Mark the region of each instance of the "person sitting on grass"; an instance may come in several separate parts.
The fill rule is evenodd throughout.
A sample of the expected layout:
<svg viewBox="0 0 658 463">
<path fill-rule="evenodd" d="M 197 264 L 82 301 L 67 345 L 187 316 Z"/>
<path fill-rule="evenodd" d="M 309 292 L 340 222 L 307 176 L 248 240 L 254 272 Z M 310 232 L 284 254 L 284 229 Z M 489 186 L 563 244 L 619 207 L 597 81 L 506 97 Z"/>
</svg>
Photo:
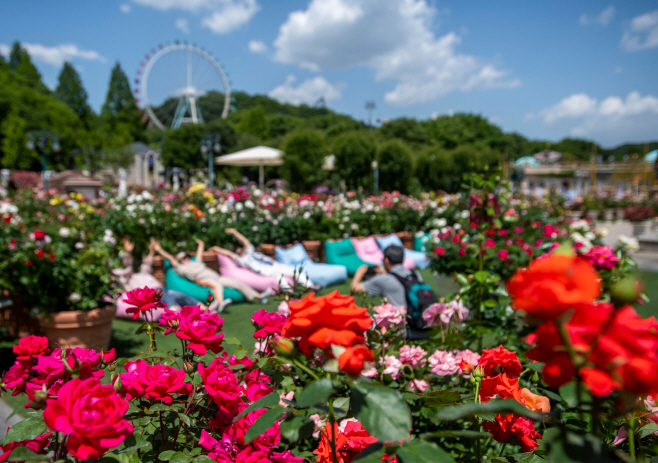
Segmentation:
<svg viewBox="0 0 658 463">
<path fill-rule="evenodd" d="M 152 238 L 148 246 L 149 252 L 142 260 L 139 272 L 133 273 L 133 256 L 134 244 L 127 238 L 123 240 L 124 252 L 122 262 L 125 269 L 117 269 L 113 273 L 118 275 L 126 293 L 135 289 L 147 287 L 154 289 L 162 289 L 162 294 L 161 301 L 166 304 L 169 309 L 178 310 L 184 306 L 191 306 L 198 305 L 198 302 L 193 298 L 181 292 L 164 288 L 161 282 L 153 276 L 153 261 L 156 241 Z"/>
<path fill-rule="evenodd" d="M 240 266 L 259 274 L 276 278 L 280 283 L 281 289 L 290 289 L 288 279 L 291 279 L 306 288 L 315 288 L 316 286 L 308 277 L 304 272 L 296 272 L 294 267 L 280 263 L 268 256 L 256 251 L 252 243 L 234 228 L 226 228 L 225 232 L 234 236 L 240 244 L 234 248 L 234 252 L 215 246 L 211 247 L 209 250 L 226 256 L 232 259 Z"/>
<path fill-rule="evenodd" d="M 224 299 L 223 293 L 224 287 L 236 289 L 242 293 L 249 302 L 258 299 L 265 304 L 268 298 L 272 293 L 270 288 L 260 294 L 247 285 L 234 279 L 222 276 L 205 265 L 202 257 L 204 251 L 205 243 L 199 239 L 195 239 L 198 245 L 196 253 L 196 260 L 193 261 L 185 252 L 179 252 L 175 257 L 163 250 L 160 244 L 156 240 L 154 249 L 163 257 L 169 261 L 173 269 L 178 275 L 193 281 L 202 286 L 209 287 L 213 293 L 214 299 L 209 308 L 210 312 L 215 311 L 222 312 L 228 304 L 232 303 L 232 299 Z"/>
</svg>

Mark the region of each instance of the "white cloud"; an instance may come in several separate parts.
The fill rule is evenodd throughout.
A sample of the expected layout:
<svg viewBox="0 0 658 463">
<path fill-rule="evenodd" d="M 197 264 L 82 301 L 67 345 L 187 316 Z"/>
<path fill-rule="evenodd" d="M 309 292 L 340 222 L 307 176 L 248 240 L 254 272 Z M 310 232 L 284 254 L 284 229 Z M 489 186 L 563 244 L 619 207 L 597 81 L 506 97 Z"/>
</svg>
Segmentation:
<svg viewBox="0 0 658 463">
<path fill-rule="evenodd" d="M 283 84 L 276 87 L 268 93 L 269 96 L 280 101 L 295 104 L 303 104 L 301 103 L 311 104 L 315 103 L 318 99 L 323 98 L 327 101 L 334 100 L 341 98 L 341 90 L 345 85 L 333 85 L 321 76 L 306 80 L 295 86 L 296 78 L 294 75 L 289 75 Z"/>
<path fill-rule="evenodd" d="M 570 129 L 570 133 L 575 136 L 596 138 L 602 142 L 617 143 L 632 140 L 640 140 L 655 136 L 655 128 L 658 124 L 658 97 L 651 95 L 642 96 L 638 91 L 631 91 L 625 99 L 618 96 L 609 96 L 600 101 L 595 98 L 583 93 L 575 94 L 565 98 L 555 105 L 541 111 L 534 116 L 541 118 L 547 126 Z"/>
<path fill-rule="evenodd" d="M 10 52 L 10 47 L 9 45 L 0 43 L 0 54 L 6 56 L 4 57 L 8 57 Z"/>
<path fill-rule="evenodd" d="M 131 5 L 127 4 L 124 3 L 119 6 L 119 8 L 121 12 L 126 14 L 131 12 L 132 8 Z"/>
<path fill-rule="evenodd" d="M 658 47 L 658 10 L 638 16 L 632 19 L 629 26 L 623 35 L 621 41 L 621 45 L 628 51 L 637 51 L 651 48 Z"/>
<path fill-rule="evenodd" d="M 255 40 L 251 40 L 248 45 L 249 49 L 252 53 L 265 53 L 268 49 L 267 45 L 262 41 Z"/>
<path fill-rule="evenodd" d="M 617 73 L 621 73 L 623 71 L 623 67 L 621 66 L 616 66 L 615 68 L 615 72 Z"/>
<path fill-rule="evenodd" d="M 600 13 L 596 16 L 590 17 L 586 14 L 582 14 L 580 17 L 580 24 L 583 25 L 593 25 L 591 24 L 606 26 L 611 22 L 615 15 L 616 11 L 614 7 L 610 5 Z"/>
<path fill-rule="evenodd" d="M 397 83 L 394 89 L 385 95 L 386 101 L 393 104 L 414 104 L 424 102 L 457 90 L 468 91 L 476 88 L 513 87 L 520 85 L 520 81 L 507 79 L 507 72 L 470 55 L 458 54 L 455 50 L 462 38 L 453 32 L 437 38 L 431 29 L 436 13 L 426 0 L 312 0 L 306 11 L 293 11 L 281 27 L 275 43 L 275 60 L 315 71 L 363 66 L 373 69 L 377 80 L 391 80 Z"/>
<path fill-rule="evenodd" d="M 161 11 L 165 11 L 177 9 L 203 15 L 201 22 L 202 26 L 206 27 L 216 34 L 224 34 L 236 29 L 247 23 L 260 9 L 256 0 L 131 0 L 135 3 L 154 8 Z"/>
<path fill-rule="evenodd" d="M 74 59 L 80 59 L 94 61 L 105 62 L 108 60 L 96 51 L 80 49 L 75 44 L 62 44 L 50 47 L 41 44 L 21 43 L 21 46 L 27 50 L 33 60 L 56 66 L 61 66 L 64 61 L 70 61 Z M 8 55 L 10 50 L 10 46 L 6 44 L 0 44 L 0 50 L 4 55 Z"/>
<path fill-rule="evenodd" d="M 181 31 L 186 34 L 190 34 L 189 22 L 187 19 L 183 18 L 177 18 L 175 22 L 175 27 Z"/>
</svg>

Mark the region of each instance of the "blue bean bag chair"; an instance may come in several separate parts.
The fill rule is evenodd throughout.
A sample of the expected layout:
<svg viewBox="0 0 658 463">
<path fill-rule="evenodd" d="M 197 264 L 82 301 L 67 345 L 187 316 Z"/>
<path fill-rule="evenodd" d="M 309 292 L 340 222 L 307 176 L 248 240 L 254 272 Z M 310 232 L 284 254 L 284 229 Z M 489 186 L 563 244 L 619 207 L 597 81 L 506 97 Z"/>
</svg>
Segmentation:
<svg viewBox="0 0 658 463">
<path fill-rule="evenodd" d="M 327 264 L 339 265 L 345 267 L 349 276 L 353 276 L 359 267 L 363 265 L 373 266 L 359 258 L 350 239 L 347 238 L 339 241 L 325 241 L 324 244 L 325 256 Z"/>
<path fill-rule="evenodd" d="M 412 259 L 416 264 L 416 268 L 420 270 L 426 269 L 430 264 L 429 260 L 424 252 L 417 251 L 404 248 L 403 243 L 397 235 L 392 234 L 384 237 L 376 238 L 378 244 L 383 251 L 388 247 L 392 245 L 403 247 L 404 249 L 404 257 Z"/>
<path fill-rule="evenodd" d="M 184 293 L 202 303 L 206 303 L 208 296 L 211 292 L 209 288 L 200 285 L 177 274 L 170 265 L 169 261 L 165 260 L 164 266 L 165 270 L 165 287 L 169 289 L 178 291 Z M 224 299 L 231 299 L 235 303 L 245 302 L 246 298 L 238 290 L 231 288 L 224 288 Z"/>
<path fill-rule="evenodd" d="M 430 235 L 429 233 L 420 233 L 415 236 L 414 241 L 414 249 L 417 251 L 424 252 L 422 253 L 427 253 Z"/>
<path fill-rule="evenodd" d="M 341 283 L 347 279 L 348 275 L 346 267 L 342 265 L 323 264 L 314 262 L 308 255 L 303 245 L 299 243 L 287 249 L 279 247 L 275 248 L 276 259 L 281 263 L 292 266 L 298 271 L 305 273 L 314 284 L 324 287 Z"/>
</svg>

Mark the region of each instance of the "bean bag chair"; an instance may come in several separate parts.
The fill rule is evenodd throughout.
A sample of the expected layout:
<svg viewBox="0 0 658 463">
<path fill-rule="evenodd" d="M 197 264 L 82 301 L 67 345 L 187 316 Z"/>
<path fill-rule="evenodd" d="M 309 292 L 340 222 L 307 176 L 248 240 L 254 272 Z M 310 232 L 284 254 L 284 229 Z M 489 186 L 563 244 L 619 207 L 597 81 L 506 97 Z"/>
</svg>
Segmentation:
<svg viewBox="0 0 658 463">
<path fill-rule="evenodd" d="M 211 292 L 209 288 L 197 284 L 197 283 L 180 276 L 176 274 L 168 261 L 165 261 L 165 286 L 166 288 L 182 292 L 199 301 L 205 303 L 209 294 Z M 246 298 L 238 291 L 232 288 L 224 288 L 224 299 L 231 299 L 234 303 L 245 302 Z"/>
<path fill-rule="evenodd" d="M 383 265 L 384 255 L 377 243 L 374 237 L 366 237 L 368 238 L 359 239 L 353 238 L 352 243 L 358 257 L 367 263 L 377 265 Z M 403 262 L 403 266 L 405 269 L 412 270 L 416 268 L 415 260 L 414 262 L 413 259 L 405 258 Z"/>
<path fill-rule="evenodd" d="M 340 265 L 345 267 L 349 276 L 353 276 L 359 267 L 363 265 L 367 265 L 372 266 L 372 264 L 367 263 L 358 257 L 350 239 L 348 238 L 338 241 L 325 241 L 324 245 L 325 249 L 325 255 L 327 264 Z"/>
<path fill-rule="evenodd" d="M 231 278 L 248 285 L 258 292 L 262 292 L 270 288 L 277 290 L 279 289 L 279 283 L 274 277 L 261 275 L 250 270 L 239 266 L 230 257 L 220 254 L 217 255 L 221 275 Z"/>
<path fill-rule="evenodd" d="M 417 251 L 412 250 L 404 249 L 404 257 L 412 259 L 416 263 L 416 268 L 421 270 L 427 268 L 429 265 L 429 260 L 425 253 Z M 403 247 L 402 242 L 398 236 L 393 234 L 387 236 L 379 238 L 375 238 L 380 248 L 383 250 L 392 245 Z"/>
<path fill-rule="evenodd" d="M 427 253 L 427 246 L 429 243 L 430 233 L 423 233 L 421 232 L 415 235 L 414 242 L 414 250 L 422 252 Z"/>
<path fill-rule="evenodd" d="M 311 281 L 315 284 L 324 287 L 341 283 L 346 280 L 348 276 L 346 267 L 342 265 L 337 265 L 318 263 L 314 262 L 308 255 L 302 244 L 299 243 L 287 249 L 277 247 L 275 251 L 277 261 L 294 267 L 296 271 L 300 271 L 306 274 Z"/>
</svg>

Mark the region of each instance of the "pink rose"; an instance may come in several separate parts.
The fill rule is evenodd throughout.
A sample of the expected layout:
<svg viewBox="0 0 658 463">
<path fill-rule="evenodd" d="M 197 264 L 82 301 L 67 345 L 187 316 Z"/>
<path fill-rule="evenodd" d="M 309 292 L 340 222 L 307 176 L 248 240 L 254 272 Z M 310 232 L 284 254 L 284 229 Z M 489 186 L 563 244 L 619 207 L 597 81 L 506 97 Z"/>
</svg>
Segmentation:
<svg viewBox="0 0 658 463">
<path fill-rule="evenodd" d="M 460 371 L 459 365 L 454 354 L 452 352 L 437 350 L 429 357 L 430 369 L 431 373 L 440 376 L 453 375 Z"/>
<path fill-rule="evenodd" d="M 13 351 L 17 356 L 17 360 L 28 360 L 42 355 L 46 355 L 50 353 L 47 337 L 43 337 L 31 335 L 30 336 L 24 337 L 20 339 L 18 345 L 13 346 Z"/>
<path fill-rule="evenodd" d="M 248 381 L 246 387 L 246 396 L 249 402 L 253 402 L 267 395 L 273 391 L 273 388 L 269 386 L 262 381 Z"/>
<path fill-rule="evenodd" d="M 62 386 L 58 392 L 57 398 L 47 400 L 47 405 L 43 413 L 44 421 L 49 428 L 67 435 L 66 448 L 75 458 L 82 460 L 92 460 L 99 459 L 107 450 L 119 446 L 133 431 L 133 425 L 123 418 L 129 407 L 128 402 L 119 396 L 111 385 L 102 385 L 98 379 L 92 378 L 85 380 L 74 378 Z"/>
<path fill-rule="evenodd" d="M 500 250 L 498 253 L 498 258 L 503 261 L 508 259 L 508 251 L 506 250 Z"/>
<path fill-rule="evenodd" d="M 469 371 L 476 367 L 480 360 L 480 355 L 470 350 L 467 349 L 462 351 L 458 351 L 455 356 L 456 363 L 459 365 L 459 374 L 466 378 L 470 378 L 470 374 L 464 369 L 465 365 L 469 370 Z M 467 366 L 470 365 L 470 367 Z"/>
<path fill-rule="evenodd" d="M 469 314 L 469 310 L 465 307 L 461 301 L 457 300 L 454 300 L 449 302 L 444 305 L 445 309 L 440 315 L 440 319 L 443 324 L 447 325 L 454 316 L 458 322 L 462 322 Z"/>
<path fill-rule="evenodd" d="M 37 363 L 34 368 L 39 376 L 32 381 L 37 384 L 45 384 L 48 388 L 58 380 L 71 378 L 71 374 L 64 366 L 64 360 L 65 358 L 69 370 L 77 372 L 79 378 L 84 380 L 90 378 L 100 378 L 104 377 L 104 371 L 100 369 L 103 359 L 116 359 L 116 352 L 114 348 L 106 352 L 97 352 L 92 349 L 86 349 L 77 347 L 72 349 L 68 348 L 63 352 L 60 348 L 56 349 L 48 356 L 38 356 Z"/>
<path fill-rule="evenodd" d="M 179 312 L 166 309 L 159 322 L 163 326 L 168 327 L 164 335 L 174 332 L 178 338 L 188 342 L 186 346 L 195 353 L 201 355 L 205 355 L 208 349 L 217 355 L 223 348 L 220 345 L 225 335 L 217 333 L 222 330 L 223 320 L 217 313 L 210 313 L 200 307 L 184 306 Z"/>
<path fill-rule="evenodd" d="M 314 428 L 313 437 L 317 439 L 321 436 L 320 435 L 321 431 L 325 428 L 326 422 L 327 421 L 321 419 L 319 414 L 314 414 L 309 416 L 309 418 L 313 421 L 314 425 Z"/>
<path fill-rule="evenodd" d="M 593 246 L 590 251 L 582 256 L 599 270 L 611 270 L 615 268 L 619 262 L 619 258 L 615 254 L 613 249 L 609 246 Z"/>
<path fill-rule="evenodd" d="M 0 446 L 0 462 L 4 462 L 7 461 L 12 451 L 16 448 L 24 446 L 36 453 L 43 454 L 50 443 L 49 437 L 53 434 L 49 432 L 40 435 L 33 440 L 26 440 L 15 442 L 11 442 L 4 445 Z M 9 432 L 10 427 L 8 427 L 6 432 Z"/>
<path fill-rule="evenodd" d="M 186 372 L 169 366 L 157 364 L 152 366 L 146 363 L 143 359 L 138 359 L 140 360 L 127 362 L 125 366 L 126 373 L 120 375 L 122 384 L 122 393 L 130 400 L 143 397 L 151 399 L 159 400 L 166 404 L 172 404 L 174 399 L 173 394 L 189 394 L 192 390 L 192 385 L 185 383 Z"/>
<path fill-rule="evenodd" d="M 277 310 L 277 313 L 284 316 L 288 317 L 290 315 L 290 311 L 289 306 L 287 301 L 284 300 L 279 303 Z"/>
<path fill-rule="evenodd" d="M 198 363 L 198 370 L 206 390 L 216 404 L 223 410 L 230 413 L 243 401 L 240 398 L 244 390 L 238 383 L 237 379 L 233 371 L 223 364 L 222 360 L 218 359 L 214 359 L 206 368 L 202 363 Z"/>
<path fill-rule="evenodd" d="M 272 463 L 303 463 L 304 459 L 299 457 L 295 457 L 289 450 L 282 452 L 274 452 L 268 457 Z"/>
<path fill-rule="evenodd" d="M 442 313 L 446 310 L 446 305 L 439 303 L 432 304 L 423 312 L 422 317 L 425 321 L 428 326 L 440 326 L 442 322 L 440 317 Z"/>
<path fill-rule="evenodd" d="M 408 383 L 408 387 L 412 389 L 417 392 L 422 392 L 426 390 L 429 386 L 429 385 L 430 384 L 423 380 L 414 379 Z"/>
<path fill-rule="evenodd" d="M 24 360 L 16 360 L 14 364 L 5 374 L 2 381 L 5 383 L 5 389 L 9 390 L 13 390 L 12 397 L 24 391 L 26 387 L 26 384 L 30 376 L 30 371 L 32 367 L 32 362 Z"/>
<path fill-rule="evenodd" d="M 396 380 L 400 375 L 400 369 L 402 368 L 402 364 L 400 360 L 394 356 L 390 355 L 386 355 L 380 363 L 385 367 L 382 373 L 386 375 L 386 374 L 390 375 L 393 380 Z"/>
<path fill-rule="evenodd" d="M 424 367 L 427 361 L 426 356 L 427 356 L 427 352 L 419 346 L 413 346 L 405 345 L 400 348 L 400 352 L 399 357 L 401 363 L 412 366 L 413 368 Z"/>
<path fill-rule="evenodd" d="M 406 308 L 392 305 L 392 304 L 387 303 L 374 307 L 374 311 L 373 318 L 378 328 L 393 328 L 405 326 L 406 312 Z"/>
<path fill-rule="evenodd" d="M 159 300 L 162 298 L 162 289 L 152 289 L 147 287 L 135 289 L 126 293 L 126 298 L 122 301 L 132 306 L 127 309 L 125 313 L 133 314 L 133 320 L 137 320 L 139 316 L 154 309 L 163 308 L 167 306 Z"/>
<path fill-rule="evenodd" d="M 288 318 L 277 313 L 270 313 L 263 309 L 261 309 L 253 314 L 252 321 L 256 327 L 261 326 L 253 335 L 256 338 L 264 338 L 276 334 L 281 334 L 281 330 L 287 319 Z"/>
</svg>

